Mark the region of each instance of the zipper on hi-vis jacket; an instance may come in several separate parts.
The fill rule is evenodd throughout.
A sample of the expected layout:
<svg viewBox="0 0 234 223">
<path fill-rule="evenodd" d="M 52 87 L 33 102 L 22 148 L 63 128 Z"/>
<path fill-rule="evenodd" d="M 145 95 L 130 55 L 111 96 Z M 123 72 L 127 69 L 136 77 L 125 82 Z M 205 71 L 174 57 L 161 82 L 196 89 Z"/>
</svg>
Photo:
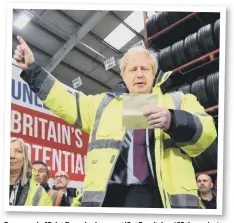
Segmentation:
<svg viewBox="0 0 234 223">
<path fill-rule="evenodd" d="M 166 194 L 164 189 L 164 185 L 162 175 L 161 162 L 162 164 L 162 152 L 161 145 L 159 145 L 160 153 L 160 162 L 159 169 L 161 181 L 163 194 L 162 194 L 165 205 L 167 208 L 167 203 Z"/>
<path fill-rule="evenodd" d="M 160 174 L 162 185 L 163 196 L 164 194 L 163 198 L 164 197 L 165 206 L 167 207 L 166 198 L 166 194 L 164 188 L 162 177 L 162 172 L 160 167 Z"/>
<path fill-rule="evenodd" d="M 162 169 L 160 164 L 160 173 L 162 185 L 163 193 L 164 197 L 164 201 L 167 208 L 167 200 L 166 195 L 167 197 L 165 190 L 164 189 L 164 185 L 162 175 Z M 162 150 L 160 146 L 160 163 L 162 163 Z"/>
<path fill-rule="evenodd" d="M 163 130 L 159 129 L 155 131 L 159 131 L 160 136 L 158 140 L 161 140 L 159 141 L 160 157 L 160 162 L 159 169 L 161 181 L 163 194 L 162 194 L 164 202 L 166 207 L 168 207 L 167 202 L 166 192 L 164 188 L 165 188 L 164 185 L 162 174 L 162 168 L 161 168 L 163 161 L 162 163 L 163 159 L 163 156 L 162 151 L 163 153 L 161 146 L 162 141 L 161 137 L 163 136 L 162 131 Z M 163 104 L 162 97 L 162 93 L 160 88 L 156 88 L 156 91 L 155 92 L 158 96 L 158 106 L 163 106 L 164 102 Z"/>
</svg>

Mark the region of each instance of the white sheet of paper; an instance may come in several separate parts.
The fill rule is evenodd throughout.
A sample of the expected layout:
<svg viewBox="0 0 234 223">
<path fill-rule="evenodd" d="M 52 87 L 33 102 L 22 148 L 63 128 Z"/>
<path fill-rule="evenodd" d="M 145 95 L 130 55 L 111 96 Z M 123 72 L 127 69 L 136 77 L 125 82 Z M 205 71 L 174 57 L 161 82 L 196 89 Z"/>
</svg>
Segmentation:
<svg viewBox="0 0 234 223">
<path fill-rule="evenodd" d="M 153 105 L 156 106 L 157 104 L 157 95 L 153 94 L 124 94 L 123 97 L 123 114 L 122 118 L 123 128 L 128 129 L 147 129 L 152 128 L 148 123 L 147 119 L 143 114 L 146 110 L 148 108 Z"/>
</svg>

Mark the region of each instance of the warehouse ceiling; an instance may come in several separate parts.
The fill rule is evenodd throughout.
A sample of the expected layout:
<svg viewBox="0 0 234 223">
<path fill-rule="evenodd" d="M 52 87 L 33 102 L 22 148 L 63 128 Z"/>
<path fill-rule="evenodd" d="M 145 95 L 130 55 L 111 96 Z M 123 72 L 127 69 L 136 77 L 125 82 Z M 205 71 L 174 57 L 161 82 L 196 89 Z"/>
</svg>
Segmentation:
<svg viewBox="0 0 234 223">
<path fill-rule="evenodd" d="M 13 51 L 18 43 L 16 36 L 21 35 L 29 45 L 33 51 L 36 62 L 44 67 L 54 75 L 59 81 L 73 88 L 73 80 L 80 77 L 82 85 L 75 89 L 88 94 L 94 94 L 109 91 L 121 80 L 119 67 L 117 62 L 130 47 L 135 44 L 144 39 L 143 30 L 144 25 L 143 16 L 143 12 L 121 11 L 104 11 L 58 10 L 37 10 L 33 9 L 29 10 L 15 9 L 13 12 Z M 115 58 L 117 65 L 108 70 L 105 70 L 104 61 L 112 57 Z M 23 27 L 19 27 L 17 24 L 22 15 L 27 16 L 31 20 Z M 21 20 L 20 25 L 23 25 Z"/>
</svg>

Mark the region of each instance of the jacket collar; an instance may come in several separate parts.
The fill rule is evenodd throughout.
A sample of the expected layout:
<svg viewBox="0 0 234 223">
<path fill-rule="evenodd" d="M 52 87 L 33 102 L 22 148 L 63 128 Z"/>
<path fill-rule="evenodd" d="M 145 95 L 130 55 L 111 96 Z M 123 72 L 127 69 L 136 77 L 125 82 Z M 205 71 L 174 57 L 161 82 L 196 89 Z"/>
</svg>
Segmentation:
<svg viewBox="0 0 234 223">
<path fill-rule="evenodd" d="M 106 92 L 106 94 L 119 100 L 122 99 L 123 94 L 127 94 L 126 93 L 120 92 Z"/>
</svg>

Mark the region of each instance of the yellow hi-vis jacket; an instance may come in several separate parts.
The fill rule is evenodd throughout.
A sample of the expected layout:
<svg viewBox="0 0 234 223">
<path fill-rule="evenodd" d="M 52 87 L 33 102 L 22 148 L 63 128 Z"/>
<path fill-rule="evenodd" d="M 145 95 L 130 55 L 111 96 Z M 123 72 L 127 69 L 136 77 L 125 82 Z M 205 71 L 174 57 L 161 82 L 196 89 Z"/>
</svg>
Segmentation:
<svg viewBox="0 0 234 223">
<path fill-rule="evenodd" d="M 105 197 L 108 183 L 111 177 L 117 160 L 120 154 L 123 139 L 126 131 L 122 125 L 122 97 L 114 93 L 105 93 L 88 96 L 81 92 L 77 92 L 75 95 L 69 94 L 62 84 L 43 69 L 40 69 L 38 65 L 33 64 L 27 72 L 23 72 L 21 76 L 37 94 L 44 104 L 50 108 L 55 113 L 69 123 L 79 127 L 90 135 L 87 157 L 86 171 L 86 175 L 84 180 L 81 206 L 101 206 Z M 173 142 L 169 135 L 160 129 L 155 129 L 155 157 L 156 175 L 159 189 L 164 208 L 194 208 L 199 207 L 197 188 L 194 171 L 190 157 L 195 157 L 207 149 L 216 138 L 216 131 L 212 117 L 206 114 L 204 108 L 200 105 L 195 96 L 179 92 L 163 94 L 160 87 L 162 82 L 154 86 L 153 93 L 158 95 L 158 102 L 157 106 L 162 106 L 171 109 L 177 109 L 186 111 L 193 115 L 196 125 L 196 132 L 190 141 L 181 143 Z"/>
<path fill-rule="evenodd" d="M 20 201 L 18 202 L 23 202 L 24 204 L 24 206 L 52 206 L 52 201 L 50 197 L 49 197 L 47 193 L 44 189 L 40 184 L 41 183 L 36 182 L 34 176 L 35 178 L 35 172 L 36 171 L 32 170 L 32 176 L 28 183 L 27 189 L 25 191 L 23 187 L 23 189 L 20 196 Z"/>
<path fill-rule="evenodd" d="M 29 185 L 29 189 L 26 201 L 24 205 L 25 206 L 52 206 L 52 201 L 51 199 L 46 192 L 42 186 L 41 187 L 39 183 L 36 183 L 32 180 L 31 179 Z"/>
<path fill-rule="evenodd" d="M 84 189 L 80 188 L 77 188 L 76 193 L 76 197 L 74 197 L 72 202 L 71 206 L 76 207 L 77 207 L 81 206 L 82 196 L 82 190 Z"/>
</svg>

